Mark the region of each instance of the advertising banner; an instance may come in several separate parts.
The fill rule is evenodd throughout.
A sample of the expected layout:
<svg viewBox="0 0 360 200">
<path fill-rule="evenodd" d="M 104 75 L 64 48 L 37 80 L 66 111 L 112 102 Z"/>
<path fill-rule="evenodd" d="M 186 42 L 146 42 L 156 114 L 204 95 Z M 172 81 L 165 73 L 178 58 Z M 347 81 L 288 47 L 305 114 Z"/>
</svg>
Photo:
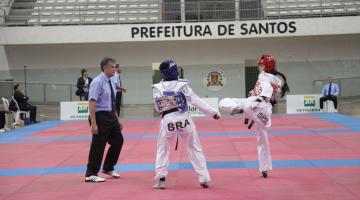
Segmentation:
<svg viewBox="0 0 360 200">
<path fill-rule="evenodd" d="M 88 119 L 89 111 L 88 101 L 73 101 L 71 102 L 61 102 L 60 105 L 60 119 L 63 120 L 86 120 Z"/>
<path fill-rule="evenodd" d="M 287 95 L 286 98 L 286 107 L 287 113 L 305 113 L 320 112 L 320 109 L 319 100 L 322 95 L 320 94 L 305 94 L 303 95 Z"/>
<path fill-rule="evenodd" d="M 213 108 L 217 111 L 219 111 L 218 103 L 219 99 L 220 98 L 201 98 Z M 191 116 L 205 116 L 205 114 L 204 114 L 197 108 L 189 104 L 188 106 L 188 110 L 189 110 Z"/>
</svg>

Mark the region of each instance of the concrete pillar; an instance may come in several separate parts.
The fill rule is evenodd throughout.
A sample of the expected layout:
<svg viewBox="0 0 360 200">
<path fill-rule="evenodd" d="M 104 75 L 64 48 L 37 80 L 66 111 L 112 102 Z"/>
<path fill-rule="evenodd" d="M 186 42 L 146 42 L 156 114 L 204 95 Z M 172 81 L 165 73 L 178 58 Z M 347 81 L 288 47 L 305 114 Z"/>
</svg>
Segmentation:
<svg viewBox="0 0 360 200">
<path fill-rule="evenodd" d="M 186 19 L 185 14 L 185 10 L 186 12 L 185 7 L 185 0 L 181 0 L 180 2 L 180 6 L 181 18 L 181 22 L 185 22 Z"/>
<path fill-rule="evenodd" d="M 239 0 L 235 0 L 235 20 L 238 21 L 240 20 L 240 11 L 239 8 L 240 10 L 240 5 Z"/>
<path fill-rule="evenodd" d="M 4 45 L 0 45 L 0 80 L 12 79 L 11 78 L 10 72 L 9 65 Z"/>
</svg>

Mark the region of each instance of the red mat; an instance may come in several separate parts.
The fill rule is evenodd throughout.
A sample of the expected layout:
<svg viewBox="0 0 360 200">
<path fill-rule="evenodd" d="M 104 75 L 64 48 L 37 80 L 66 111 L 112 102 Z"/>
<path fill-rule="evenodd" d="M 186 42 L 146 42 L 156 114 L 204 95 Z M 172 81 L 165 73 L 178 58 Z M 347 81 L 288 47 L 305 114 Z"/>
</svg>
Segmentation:
<svg viewBox="0 0 360 200">
<path fill-rule="evenodd" d="M 0 191 L 0 199 L 24 199 L 28 200 L 45 199 L 142 199 L 154 200 L 201 199 L 207 200 L 228 199 L 244 199 L 248 200 L 263 199 L 285 200 L 294 199 L 325 199 L 356 200 L 360 199 L 360 166 L 310 167 L 298 166 L 294 167 L 275 167 L 268 179 L 261 178 L 256 167 L 249 168 L 209 169 L 212 180 L 210 189 L 203 189 L 199 186 L 195 172 L 191 170 L 180 170 L 170 171 L 167 183 L 167 190 L 152 190 L 154 171 L 122 172 L 119 180 L 109 179 L 104 183 L 94 184 L 84 183 L 84 173 L 75 173 L 9 176 L 1 176 Z M 270 137 L 271 152 L 273 160 L 279 162 L 289 160 L 347 160 L 360 159 L 360 132 L 348 132 L 352 128 L 326 121 L 311 115 L 292 115 L 288 116 L 274 116 L 273 121 L 273 133 Z M 71 140 L 71 138 L 90 136 L 87 121 L 82 122 L 66 122 L 59 126 L 41 131 L 26 138 L 31 139 L 61 138 L 65 140 L 21 142 L 0 143 L 0 170 L 69 167 L 86 166 L 90 139 Z M 245 135 L 240 133 L 249 131 L 240 118 L 225 118 L 219 121 L 206 118 L 196 118 L 195 122 L 201 136 L 200 138 L 205 155 L 208 162 L 250 162 L 257 161 L 256 140 L 255 135 Z M 149 164 L 154 163 L 159 120 L 123 120 L 125 129 L 124 136 L 140 136 L 126 139 L 120 157 L 118 164 Z M 171 163 L 188 162 L 187 156 L 181 139 L 178 151 L 171 151 Z M 152 137 L 140 138 L 144 135 Z M 226 133 L 236 133 L 230 136 Z"/>
</svg>

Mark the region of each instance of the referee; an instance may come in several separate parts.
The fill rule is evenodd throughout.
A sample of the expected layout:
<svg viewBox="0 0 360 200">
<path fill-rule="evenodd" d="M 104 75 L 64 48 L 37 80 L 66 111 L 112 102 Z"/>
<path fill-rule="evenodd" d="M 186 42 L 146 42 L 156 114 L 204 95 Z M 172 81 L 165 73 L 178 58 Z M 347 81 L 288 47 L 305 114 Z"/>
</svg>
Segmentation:
<svg viewBox="0 0 360 200">
<path fill-rule="evenodd" d="M 121 176 L 113 170 L 116 164 L 122 148 L 124 139 L 121 132 L 122 126 L 119 118 L 116 112 L 115 105 L 115 84 L 109 79 L 115 74 L 115 59 L 106 57 L 101 60 L 100 66 L 102 71 L 92 82 L 89 89 L 89 103 L 90 121 L 92 136 L 92 140 L 90 148 L 85 180 L 87 182 L 103 182 L 107 179 L 97 176 L 100 169 L 106 144 L 109 143 L 110 147 L 107 153 L 104 163 L 102 172 L 114 178 L 118 178 Z"/>
</svg>

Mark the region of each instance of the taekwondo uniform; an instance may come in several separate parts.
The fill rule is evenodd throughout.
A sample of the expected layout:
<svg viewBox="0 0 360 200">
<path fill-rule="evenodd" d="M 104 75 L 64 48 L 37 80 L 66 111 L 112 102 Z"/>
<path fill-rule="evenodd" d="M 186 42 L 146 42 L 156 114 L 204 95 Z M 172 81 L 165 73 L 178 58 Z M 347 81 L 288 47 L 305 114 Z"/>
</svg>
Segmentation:
<svg viewBox="0 0 360 200">
<path fill-rule="evenodd" d="M 257 148 L 259 164 L 259 169 L 265 179 L 269 170 L 272 170 L 272 165 L 268 135 L 271 124 L 272 105 L 271 105 L 270 101 L 276 102 L 285 93 L 282 93 L 283 86 L 286 82 L 286 79 L 283 84 L 281 79 L 270 73 L 276 72 L 275 67 L 275 59 L 269 55 L 263 55 L 259 58 L 258 62 L 260 73 L 254 88 L 250 93 L 249 98 L 224 98 L 219 103 L 219 108 L 225 112 L 232 114 L 237 110 L 241 113 L 242 111 L 245 118 L 251 119 L 256 126 Z"/>
<path fill-rule="evenodd" d="M 207 183 L 211 181 L 206 164 L 206 162 L 197 132 L 196 127 L 188 111 L 188 103 L 200 109 L 205 115 L 213 117 L 217 119 L 219 118 L 220 114 L 211 107 L 197 95 L 193 91 L 188 84 L 189 81 L 181 79 L 176 79 L 178 80 L 163 81 L 153 85 L 153 96 L 155 109 L 160 113 L 162 118 L 160 122 L 160 132 L 157 143 L 156 170 L 155 180 L 159 180 L 166 177 L 168 174 L 169 158 L 171 145 L 175 138 L 179 137 L 184 141 L 189 160 L 198 175 L 198 179 L 201 185 L 205 183 L 207 188 Z M 172 64 L 172 61 L 167 61 L 167 64 Z"/>
</svg>

